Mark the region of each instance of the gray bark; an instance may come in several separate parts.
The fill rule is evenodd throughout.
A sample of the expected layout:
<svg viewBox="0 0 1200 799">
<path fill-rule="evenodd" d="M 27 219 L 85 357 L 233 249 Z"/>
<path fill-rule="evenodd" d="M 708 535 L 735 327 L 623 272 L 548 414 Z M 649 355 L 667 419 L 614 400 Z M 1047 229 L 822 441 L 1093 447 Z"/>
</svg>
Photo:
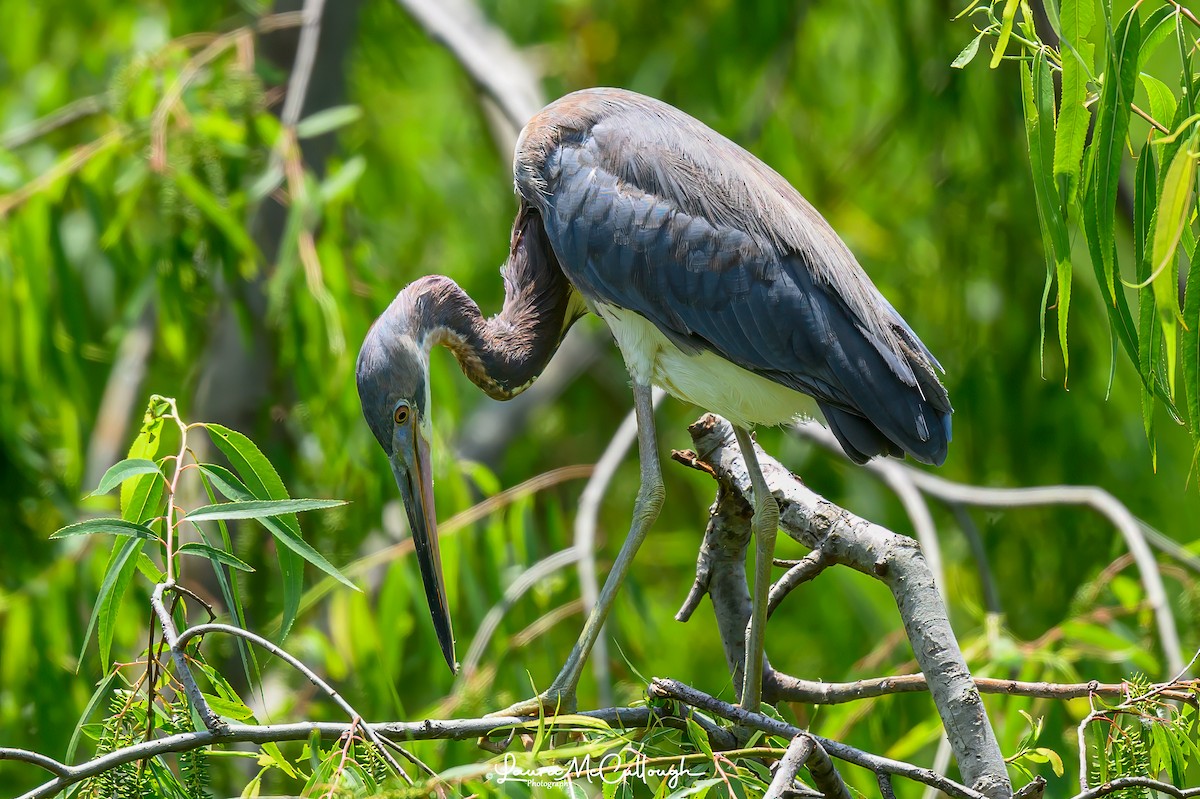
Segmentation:
<svg viewBox="0 0 1200 799">
<path fill-rule="evenodd" d="M 915 657 L 926 678 L 965 782 L 981 793 L 997 799 L 1013 795 L 1004 761 L 982 702 L 952 630 L 932 574 L 916 542 L 856 516 L 811 491 L 777 461 L 759 450 L 760 467 L 780 506 L 781 530 L 807 547 L 820 550 L 830 562 L 845 565 L 882 581 L 893 593 Z M 710 466 L 716 479 L 724 487 L 747 497 L 751 492 L 750 479 L 730 424 L 708 413 L 690 428 L 698 459 Z"/>
</svg>

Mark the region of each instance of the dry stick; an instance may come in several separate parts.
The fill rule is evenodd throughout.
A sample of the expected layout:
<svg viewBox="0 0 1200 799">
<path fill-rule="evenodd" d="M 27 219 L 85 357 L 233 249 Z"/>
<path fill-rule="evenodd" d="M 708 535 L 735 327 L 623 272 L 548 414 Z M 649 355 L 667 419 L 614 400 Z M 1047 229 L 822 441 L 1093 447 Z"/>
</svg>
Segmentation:
<svg viewBox="0 0 1200 799">
<path fill-rule="evenodd" d="M 1093 799 L 1104 796 L 1129 788 L 1147 788 L 1180 799 L 1188 799 L 1192 797 L 1200 797 L 1200 787 L 1185 789 L 1148 777 L 1132 776 L 1115 779 L 1076 795 L 1073 799 Z"/>
<path fill-rule="evenodd" d="M 579 499 L 574 527 L 573 547 L 578 556 L 578 571 L 584 616 L 590 614 L 597 600 L 599 591 L 595 555 L 595 545 L 600 504 L 619 466 L 638 437 L 636 415 L 631 408 L 601 456 Z M 595 641 L 590 658 L 600 703 L 604 705 L 612 705 L 612 690 L 608 659 L 606 624 Z M 666 394 L 662 389 L 654 388 L 652 392 L 651 405 L 656 408 Z"/>
<path fill-rule="evenodd" d="M 768 620 L 782 602 L 784 598 L 800 585 L 812 580 L 827 568 L 830 564 L 820 550 L 814 550 L 799 560 L 772 586 L 769 594 L 767 614 Z"/>
<path fill-rule="evenodd" d="M 814 493 L 771 457 L 762 452 L 758 459 L 781 508 L 781 529 L 810 549 L 820 549 L 834 562 L 846 565 L 881 580 L 891 589 L 919 666 L 929 678 L 931 693 L 965 780 L 978 792 L 991 797 L 1011 797 L 1012 791 L 1002 754 L 949 622 L 931 573 L 915 541 L 856 516 Z M 711 465 L 721 481 L 746 496 L 750 491 L 749 477 L 729 423 L 708 413 L 689 428 L 700 459 Z"/>
<path fill-rule="evenodd" d="M 852 799 L 848 789 L 823 747 L 810 733 L 803 732 L 793 739 L 779 765 L 763 799 L 781 799 L 792 787 L 799 770 L 807 764 L 814 785 L 826 799 Z"/>
<path fill-rule="evenodd" d="M 1054 505 L 1082 505 L 1091 508 L 1107 518 L 1122 536 L 1138 568 L 1148 601 L 1155 614 L 1159 634 L 1169 672 L 1177 672 L 1183 665 L 1182 651 L 1173 615 L 1156 561 L 1137 520 L 1129 510 L 1109 492 L 1093 486 L 1050 486 L 1012 489 L 970 486 L 945 479 L 898 462 L 877 459 L 866 464 L 863 468 L 878 475 L 885 469 L 901 469 L 906 471 L 920 490 L 944 502 L 983 507 L 1008 508 Z M 794 430 L 803 437 L 840 454 L 841 450 L 831 434 L 816 422 L 795 425 Z"/>
<path fill-rule="evenodd" d="M 124 747 L 77 766 L 66 766 L 36 753 L 23 750 L 0 749 L 0 759 L 27 761 L 59 775 L 17 799 L 46 799 L 75 784 L 124 764 L 165 754 L 191 751 L 216 744 L 245 742 L 262 743 L 307 740 L 315 732 L 328 741 L 339 739 L 350 727 L 344 723 L 302 721 L 278 725 L 230 725 L 224 734 L 205 731 L 181 733 Z M 521 718 L 502 717 L 455 720 L 427 720 L 419 722 L 393 722 L 358 726 L 379 736 L 398 741 L 441 740 L 471 740 L 507 729 L 536 730 L 553 722 L 535 717 Z M 602 721 L 615 728 L 642 729 L 652 724 L 667 723 L 682 727 L 684 722 L 673 717 L 664 717 L 644 708 L 612 708 L 573 714 Z"/>
<path fill-rule="evenodd" d="M 321 19 L 325 0 L 305 0 L 302 11 L 302 23 L 296 55 L 287 88 L 285 103 L 280 118 L 284 127 L 293 128 L 299 122 L 316 59 L 320 35 Z"/>
<path fill-rule="evenodd" d="M 209 731 L 219 735 L 228 730 L 228 724 L 211 709 L 202 694 L 189 667 L 183 648 L 187 638 L 181 638 L 176 629 L 173 618 L 163 602 L 163 593 L 174 587 L 166 582 L 156 585 L 151 598 L 151 605 L 159 621 L 163 635 L 163 640 L 168 646 L 172 660 L 178 673 L 177 677 L 182 685 L 187 698 Z"/>
<path fill-rule="evenodd" d="M 926 678 L 922 673 L 866 679 L 853 682 L 830 683 L 800 679 L 776 672 L 776 694 L 781 700 L 825 705 L 838 704 L 901 693 L 922 692 L 928 690 Z M 1121 697 L 1126 695 L 1127 687 L 1122 683 L 1066 683 L 1032 682 L 976 677 L 972 680 L 981 693 L 1065 700 L 1091 696 Z M 1162 696 L 1179 701 L 1197 701 L 1187 691 L 1188 683 L 1175 683 L 1181 690 L 1173 691 L 1168 687 Z"/>
<path fill-rule="evenodd" d="M 302 662 L 280 647 L 270 641 L 247 630 L 230 625 L 215 623 L 192 626 L 179 637 L 178 642 L 181 647 L 190 639 L 211 632 L 218 632 L 242 638 L 261 647 L 290 665 L 306 677 L 310 682 L 321 690 L 345 713 L 353 720 L 361 721 L 362 717 L 336 690 Z M 365 735 L 388 763 L 410 786 L 414 783 L 391 755 L 378 738 L 377 734 L 367 725 L 359 723 Z M 413 755 L 404 752 L 407 759 L 414 763 L 418 762 Z M 172 646 L 173 654 L 176 647 Z"/>
<path fill-rule="evenodd" d="M 786 792 L 790 790 L 800 770 L 813 753 L 816 743 L 810 735 L 802 733 L 793 738 L 778 766 L 767 790 L 763 795 L 763 799 L 782 799 Z"/>
<path fill-rule="evenodd" d="M 791 739 L 805 732 L 798 727 L 759 713 L 753 713 L 718 699 L 675 680 L 654 678 L 651 682 L 648 692 L 653 696 L 677 700 L 685 704 L 714 714 L 743 726 Z M 960 799 L 985 799 L 985 795 L 930 770 L 907 763 L 872 754 L 820 736 L 812 735 L 813 740 L 820 744 L 831 757 L 868 769 L 873 772 L 901 776 L 926 785 L 934 785 L 948 795 Z"/>
<path fill-rule="evenodd" d="M 745 631 L 751 617 L 752 608 L 746 572 L 746 555 L 751 537 L 752 508 L 742 495 L 718 483 L 717 497 L 710 509 L 710 516 L 698 555 L 695 580 L 675 618 L 682 623 L 689 620 L 706 594 L 710 596 L 729 672 L 738 691 L 743 684 L 745 661 Z M 773 672 L 764 650 L 763 674 L 766 685 L 770 687 Z M 707 466 L 688 461 L 685 453 L 673 452 L 672 458 L 705 471 Z M 768 701 L 774 701 L 775 696 L 768 694 Z"/>
</svg>

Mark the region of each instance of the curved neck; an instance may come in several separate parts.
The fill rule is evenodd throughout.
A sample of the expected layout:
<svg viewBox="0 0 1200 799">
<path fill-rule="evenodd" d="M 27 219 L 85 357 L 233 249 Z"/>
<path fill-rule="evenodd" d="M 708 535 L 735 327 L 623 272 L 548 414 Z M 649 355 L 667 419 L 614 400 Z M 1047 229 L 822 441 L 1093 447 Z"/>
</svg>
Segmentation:
<svg viewBox="0 0 1200 799">
<path fill-rule="evenodd" d="M 523 202 L 513 227 L 509 259 L 502 272 L 506 295 L 501 313 L 486 319 L 470 296 L 449 278 L 434 275 L 414 282 L 402 292 L 411 298 L 411 322 L 419 343 L 426 352 L 435 344 L 443 344 L 452 350 L 467 377 L 494 399 L 507 400 L 522 392 L 541 374 L 572 323 L 584 313 L 584 306 L 558 264 L 537 212 Z"/>
</svg>

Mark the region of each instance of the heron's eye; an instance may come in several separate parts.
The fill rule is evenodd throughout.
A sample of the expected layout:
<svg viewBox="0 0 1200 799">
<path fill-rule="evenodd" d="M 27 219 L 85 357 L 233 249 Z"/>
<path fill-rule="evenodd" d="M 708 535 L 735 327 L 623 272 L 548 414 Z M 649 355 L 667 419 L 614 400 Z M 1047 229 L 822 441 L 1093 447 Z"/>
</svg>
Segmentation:
<svg viewBox="0 0 1200 799">
<path fill-rule="evenodd" d="M 408 422 L 410 414 L 409 406 L 405 404 L 400 404 L 395 408 L 393 417 L 394 421 L 397 425 L 403 425 Z"/>
</svg>

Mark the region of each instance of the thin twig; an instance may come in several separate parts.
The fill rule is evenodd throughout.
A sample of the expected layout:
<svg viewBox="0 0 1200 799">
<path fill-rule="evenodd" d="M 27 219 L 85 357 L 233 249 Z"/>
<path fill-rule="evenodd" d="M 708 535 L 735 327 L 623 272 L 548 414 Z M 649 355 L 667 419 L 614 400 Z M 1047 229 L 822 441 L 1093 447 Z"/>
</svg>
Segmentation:
<svg viewBox="0 0 1200 799">
<path fill-rule="evenodd" d="M 302 23 L 296 55 L 289 79 L 285 102 L 280 118 L 284 127 L 294 128 L 300 119 L 316 59 L 320 35 L 324 0 L 305 0 L 302 12 Z"/>
<path fill-rule="evenodd" d="M 70 774 L 70 767 L 50 757 L 36 752 L 20 749 L 0 747 L 0 761 L 9 760 L 30 763 L 46 770 L 59 777 L 64 777 Z"/>
<path fill-rule="evenodd" d="M 191 627 L 179 636 L 178 644 L 181 648 L 190 639 L 210 632 L 221 633 L 242 638 L 261 647 L 290 665 L 326 694 L 336 705 L 352 719 L 362 719 L 361 715 L 331 686 L 305 664 L 271 641 L 247 630 L 226 624 L 211 623 Z M 381 755 L 396 772 L 412 786 L 412 781 L 378 739 L 377 735 L 368 725 L 362 725 L 365 734 Z"/>
<path fill-rule="evenodd" d="M 0 139 L 0 149 L 12 150 L 29 143 L 53 131 L 86 117 L 105 111 L 105 95 L 99 94 L 76 99 L 42 117 L 7 132 Z"/>
<path fill-rule="evenodd" d="M 687 705 L 704 710 L 743 726 L 791 739 L 805 731 L 777 719 L 758 713 L 754 713 L 725 702 L 677 681 L 654 678 L 649 687 L 650 695 L 677 700 Z M 901 776 L 928 785 L 934 785 L 948 795 L 962 799 L 986 799 L 983 794 L 927 769 L 869 753 L 841 743 L 813 735 L 813 739 L 823 747 L 831 757 L 868 769 L 876 774 L 883 773 Z"/>
<path fill-rule="evenodd" d="M 781 577 L 772 585 L 768 599 L 767 614 L 768 620 L 789 593 L 799 586 L 813 579 L 821 573 L 830 563 L 823 555 L 820 550 L 815 550 L 799 560 Z"/>
<path fill-rule="evenodd" d="M 813 752 L 816 744 L 811 735 L 802 733 L 793 738 L 784 755 L 780 760 L 774 775 L 767 790 L 763 795 L 763 799 L 781 799 L 791 788 L 799 772 L 803 767 Z"/>
<path fill-rule="evenodd" d="M 1073 799 L 1093 799 L 1104 796 L 1129 788 L 1147 788 L 1180 799 L 1187 799 L 1200 796 L 1200 787 L 1183 789 L 1171 784 L 1147 777 L 1131 776 L 1112 780 L 1094 788 L 1077 794 Z"/>
<path fill-rule="evenodd" d="M 850 702 L 902 693 L 921 692 L 928 690 L 926 678 L 922 673 L 867 679 L 852 682 L 830 683 L 800 679 L 776 672 L 776 694 L 781 700 L 826 705 Z M 1123 683 L 1063 683 L 1035 682 L 973 677 L 974 684 L 981 693 L 1063 700 L 1086 697 L 1090 695 L 1113 697 L 1126 696 L 1127 686 Z M 1164 696 L 1177 701 L 1195 701 L 1187 691 L 1190 682 L 1164 684 Z M 1180 689 L 1172 692 L 1172 686 Z"/>
<path fill-rule="evenodd" d="M 209 707 L 198 686 L 188 664 L 183 648 L 187 639 L 178 634 L 171 614 L 167 609 L 163 601 L 163 593 L 173 587 L 169 582 L 156 585 L 151 597 L 151 603 L 163 633 L 163 641 L 168 647 L 177 672 L 176 676 L 182 685 L 185 695 L 209 731 L 215 734 L 221 734 L 228 729 L 228 724 Z"/>
</svg>

